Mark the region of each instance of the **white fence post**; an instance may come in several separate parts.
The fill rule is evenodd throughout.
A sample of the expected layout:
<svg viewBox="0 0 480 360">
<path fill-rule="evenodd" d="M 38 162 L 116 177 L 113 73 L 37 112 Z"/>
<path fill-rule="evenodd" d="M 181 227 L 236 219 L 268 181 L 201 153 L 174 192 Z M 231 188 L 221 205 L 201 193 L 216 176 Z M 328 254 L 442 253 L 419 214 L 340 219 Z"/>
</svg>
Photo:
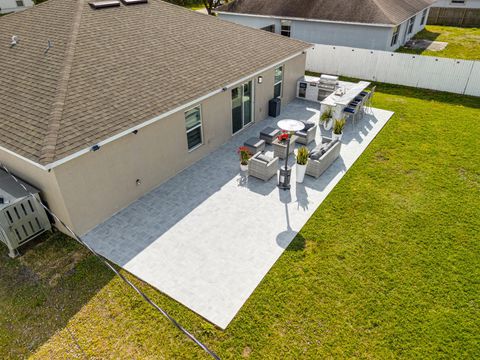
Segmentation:
<svg viewBox="0 0 480 360">
<path fill-rule="evenodd" d="M 461 60 L 409 54 L 327 45 L 315 44 L 314 48 L 310 49 L 307 54 L 307 70 L 315 72 L 332 74 L 394 84 L 476 96 L 480 96 L 480 61 Z"/>
</svg>

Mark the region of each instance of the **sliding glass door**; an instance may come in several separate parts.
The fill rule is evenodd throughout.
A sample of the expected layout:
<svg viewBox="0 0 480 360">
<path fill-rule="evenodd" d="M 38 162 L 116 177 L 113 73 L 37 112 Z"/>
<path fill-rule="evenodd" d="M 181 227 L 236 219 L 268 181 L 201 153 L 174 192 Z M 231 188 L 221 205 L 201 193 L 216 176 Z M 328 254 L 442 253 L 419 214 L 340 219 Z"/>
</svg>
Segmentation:
<svg viewBox="0 0 480 360">
<path fill-rule="evenodd" d="M 247 125 L 253 121 L 253 96 L 252 81 L 243 84 L 242 85 L 232 89 L 231 96 L 232 94 L 232 133 L 234 134 L 242 129 Z"/>
</svg>

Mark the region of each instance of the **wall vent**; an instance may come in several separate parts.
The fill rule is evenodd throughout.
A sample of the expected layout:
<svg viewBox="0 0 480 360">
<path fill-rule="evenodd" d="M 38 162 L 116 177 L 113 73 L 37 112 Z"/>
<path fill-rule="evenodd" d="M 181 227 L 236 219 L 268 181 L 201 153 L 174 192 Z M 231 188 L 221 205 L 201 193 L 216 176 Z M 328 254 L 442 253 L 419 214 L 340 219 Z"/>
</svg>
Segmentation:
<svg viewBox="0 0 480 360">
<path fill-rule="evenodd" d="M 89 5 L 94 9 L 100 9 L 105 8 L 116 7 L 120 6 L 120 1 L 118 0 L 106 0 L 104 1 L 93 1 L 89 2 Z"/>
</svg>

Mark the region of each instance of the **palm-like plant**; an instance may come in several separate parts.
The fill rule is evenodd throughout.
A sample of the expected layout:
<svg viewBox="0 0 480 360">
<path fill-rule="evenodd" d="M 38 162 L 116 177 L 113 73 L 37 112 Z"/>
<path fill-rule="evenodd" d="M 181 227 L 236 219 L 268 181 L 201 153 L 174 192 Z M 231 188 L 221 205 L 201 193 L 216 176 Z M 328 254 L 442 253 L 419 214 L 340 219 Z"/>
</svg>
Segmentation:
<svg viewBox="0 0 480 360">
<path fill-rule="evenodd" d="M 333 133 L 337 135 L 338 135 L 342 134 L 343 130 L 344 127 L 346 123 L 346 119 L 344 118 L 340 118 L 342 119 L 336 119 L 333 126 Z"/>
</svg>

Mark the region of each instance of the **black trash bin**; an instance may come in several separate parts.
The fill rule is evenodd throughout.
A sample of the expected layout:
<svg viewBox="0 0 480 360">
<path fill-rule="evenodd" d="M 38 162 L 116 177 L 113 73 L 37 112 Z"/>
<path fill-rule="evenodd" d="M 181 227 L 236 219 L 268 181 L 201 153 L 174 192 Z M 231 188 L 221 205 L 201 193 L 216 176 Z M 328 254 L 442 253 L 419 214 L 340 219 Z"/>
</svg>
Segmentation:
<svg viewBox="0 0 480 360">
<path fill-rule="evenodd" d="M 269 116 L 274 117 L 276 117 L 280 115 L 281 107 L 281 99 L 279 98 L 274 98 L 269 101 Z"/>
</svg>

